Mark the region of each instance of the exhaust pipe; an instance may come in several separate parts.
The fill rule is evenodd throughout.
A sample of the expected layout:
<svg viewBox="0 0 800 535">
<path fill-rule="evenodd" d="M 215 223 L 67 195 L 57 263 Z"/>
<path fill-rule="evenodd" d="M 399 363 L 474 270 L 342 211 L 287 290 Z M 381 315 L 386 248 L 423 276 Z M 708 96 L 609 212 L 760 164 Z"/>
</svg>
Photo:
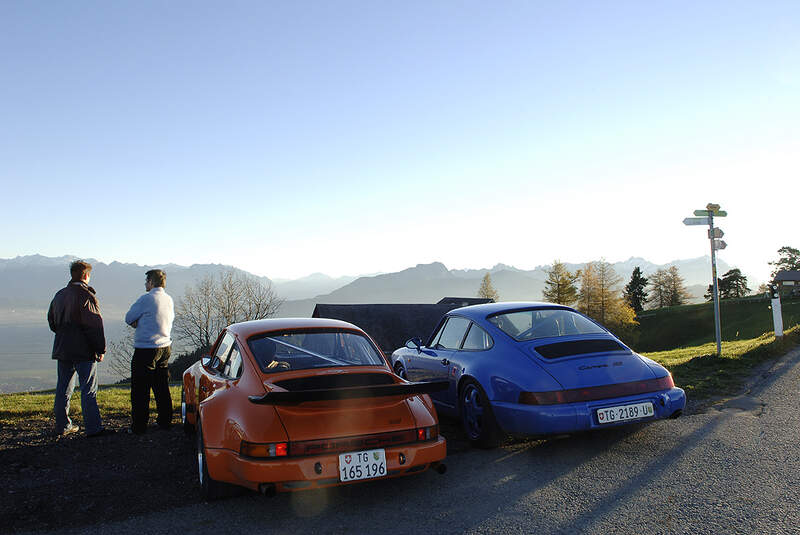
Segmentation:
<svg viewBox="0 0 800 535">
<path fill-rule="evenodd" d="M 671 419 L 675 419 L 681 416 L 682 414 L 682 410 L 678 410 L 668 417 Z"/>
<path fill-rule="evenodd" d="M 433 467 L 437 473 L 442 474 L 442 475 L 446 473 L 447 469 L 447 467 L 444 463 L 438 462 Z"/>
<path fill-rule="evenodd" d="M 275 483 L 263 483 L 259 485 L 258 489 L 261 494 L 267 497 L 271 497 L 275 496 L 276 492 Z"/>
</svg>

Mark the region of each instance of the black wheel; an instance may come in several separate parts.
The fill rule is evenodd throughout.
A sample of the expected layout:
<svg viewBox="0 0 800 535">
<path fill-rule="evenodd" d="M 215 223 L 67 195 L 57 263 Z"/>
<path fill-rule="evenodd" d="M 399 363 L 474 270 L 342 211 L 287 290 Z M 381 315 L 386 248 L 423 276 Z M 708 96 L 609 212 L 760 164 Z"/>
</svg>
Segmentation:
<svg viewBox="0 0 800 535">
<path fill-rule="evenodd" d="M 189 423 L 187 419 L 187 411 L 185 395 L 185 387 L 182 386 L 181 395 L 181 413 L 182 425 L 183 429 L 186 434 L 190 434 L 194 432 L 195 428 L 193 424 Z"/>
<path fill-rule="evenodd" d="M 198 476 L 202 495 L 205 500 L 210 501 L 230 496 L 234 493 L 235 486 L 214 480 L 209 476 L 207 466 L 206 455 L 203 438 L 202 427 L 198 417 L 196 428 L 196 440 L 197 460 Z"/>
<path fill-rule="evenodd" d="M 394 370 L 395 374 L 403 379 L 408 380 L 407 375 L 405 368 L 401 362 L 397 362 L 394 367 Z"/>
<path fill-rule="evenodd" d="M 487 449 L 496 447 L 503 435 L 502 431 L 497 424 L 487 397 L 484 391 L 478 383 L 473 380 L 468 380 L 460 387 L 459 400 L 459 406 L 460 416 L 463 428 L 470 442 L 474 446 Z"/>
</svg>

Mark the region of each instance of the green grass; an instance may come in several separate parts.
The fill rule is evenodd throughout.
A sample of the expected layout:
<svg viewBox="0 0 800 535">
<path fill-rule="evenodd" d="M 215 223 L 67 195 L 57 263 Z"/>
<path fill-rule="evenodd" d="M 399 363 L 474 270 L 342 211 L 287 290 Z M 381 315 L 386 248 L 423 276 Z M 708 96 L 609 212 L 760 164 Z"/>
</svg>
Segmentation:
<svg viewBox="0 0 800 535">
<path fill-rule="evenodd" d="M 10 426 L 21 420 L 27 420 L 33 422 L 39 422 L 43 425 L 51 425 L 53 413 L 54 390 L 36 392 L 5 394 L 0 394 L 0 427 Z M 102 417 L 106 420 L 124 420 L 130 418 L 130 385 L 101 386 L 98 390 L 97 398 Z M 70 408 L 70 417 L 80 419 L 82 414 L 80 403 L 80 393 L 77 388 L 71 399 Z M 173 405 L 176 411 L 180 409 L 181 389 L 180 385 L 174 385 L 170 387 Z M 151 414 L 155 412 L 155 403 L 151 395 Z"/>
<path fill-rule="evenodd" d="M 784 336 L 777 340 L 771 331 L 750 339 L 726 341 L 722 343 L 722 356 L 716 357 L 716 342 L 664 351 L 646 353 L 642 354 L 662 364 L 672 373 L 676 386 L 683 388 L 691 399 L 703 399 L 716 395 L 728 395 L 736 393 L 742 386 L 744 379 L 750 375 L 755 367 L 768 360 L 783 354 L 800 344 L 800 325 L 796 325 L 784 332 Z"/>
<path fill-rule="evenodd" d="M 715 332 L 713 306 L 710 302 L 704 304 L 673 307 L 644 312 L 634 338 L 630 340 L 632 347 L 638 351 L 651 352 L 671 349 L 678 347 L 698 346 L 715 341 Z M 722 300 L 720 306 L 721 335 L 724 341 L 740 341 L 753 339 L 773 330 L 772 311 L 769 307 L 769 300 L 759 297 L 734 300 Z M 800 298 L 783 297 L 782 302 L 782 312 L 784 329 L 800 324 Z"/>
</svg>

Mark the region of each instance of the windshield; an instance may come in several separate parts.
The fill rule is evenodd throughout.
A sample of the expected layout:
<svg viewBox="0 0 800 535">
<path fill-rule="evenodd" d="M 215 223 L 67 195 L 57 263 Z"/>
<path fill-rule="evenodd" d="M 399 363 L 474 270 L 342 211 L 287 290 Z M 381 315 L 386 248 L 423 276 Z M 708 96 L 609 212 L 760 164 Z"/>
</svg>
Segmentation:
<svg viewBox="0 0 800 535">
<path fill-rule="evenodd" d="M 375 346 L 364 336 L 356 332 L 339 330 L 298 330 L 254 336 L 248 339 L 248 345 L 262 372 L 269 373 L 316 368 L 351 366 L 385 365 L 385 361 Z"/>
<path fill-rule="evenodd" d="M 588 334 L 606 333 L 604 329 L 590 320 L 570 310 L 558 309 L 533 309 L 499 314 L 493 316 L 487 319 L 507 334 L 519 341 L 524 341 L 541 338 Z"/>
</svg>

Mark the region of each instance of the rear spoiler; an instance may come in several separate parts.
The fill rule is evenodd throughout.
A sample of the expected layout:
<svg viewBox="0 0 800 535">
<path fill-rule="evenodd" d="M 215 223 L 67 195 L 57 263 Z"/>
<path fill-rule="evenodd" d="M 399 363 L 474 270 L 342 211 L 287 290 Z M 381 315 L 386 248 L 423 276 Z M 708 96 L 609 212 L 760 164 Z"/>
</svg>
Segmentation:
<svg viewBox="0 0 800 535">
<path fill-rule="evenodd" d="M 404 395 L 411 395 L 426 394 L 445 390 L 449 388 L 449 381 L 444 381 L 416 382 L 395 384 L 308 390 L 269 392 L 261 396 L 249 396 L 250 401 L 257 404 L 271 404 L 275 405 L 294 404 L 305 402 L 352 399 Z"/>
</svg>

